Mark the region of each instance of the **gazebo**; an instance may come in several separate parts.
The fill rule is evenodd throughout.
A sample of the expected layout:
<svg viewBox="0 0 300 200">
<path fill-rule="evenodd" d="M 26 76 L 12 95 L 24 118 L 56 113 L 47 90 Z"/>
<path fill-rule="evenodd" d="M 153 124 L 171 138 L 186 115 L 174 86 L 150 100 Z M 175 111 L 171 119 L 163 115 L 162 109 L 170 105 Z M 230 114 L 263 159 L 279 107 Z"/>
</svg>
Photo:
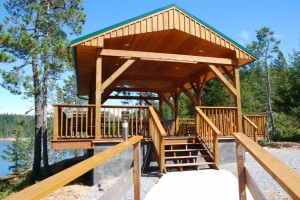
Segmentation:
<svg viewBox="0 0 300 200">
<path fill-rule="evenodd" d="M 129 137 L 136 135 L 144 135 L 144 142 L 149 143 L 153 146 L 153 151 L 161 171 L 165 171 L 169 168 L 173 167 L 181 170 L 185 167 L 195 167 L 199 169 L 200 164 L 197 160 L 199 155 L 193 151 L 200 152 L 206 164 L 211 167 L 217 168 L 218 162 L 218 139 L 223 138 L 230 138 L 235 131 L 243 132 L 256 141 L 265 135 L 265 117 L 257 115 L 246 116 L 242 115 L 240 87 L 239 68 L 258 59 L 257 56 L 222 33 L 176 5 L 169 5 L 81 37 L 71 42 L 75 64 L 78 96 L 88 96 L 88 105 L 54 105 L 54 133 L 52 143 L 53 149 L 73 149 L 78 148 L 94 150 L 98 146 L 108 143 L 116 143 L 122 141 L 122 110 L 128 113 Z M 208 80 L 217 78 L 234 97 L 235 103 L 234 107 L 206 107 L 202 105 L 202 93 Z M 193 102 L 195 109 L 195 118 L 189 122 L 192 135 L 179 137 L 179 96 L 182 92 Z M 148 106 L 132 106 L 116 105 L 112 106 L 102 105 L 109 99 L 119 99 L 122 98 L 127 99 L 131 98 L 143 100 Z M 161 115 L 164 102 L 176 113 L 171 134 Z M 139 96 L 115 96 L 113 92 L 139 92 Z M 159 100 L 159 109 L 151 106 L 151 100 Z M 184 156 L 182 152 L 188 152 Z M 180 151 L 181 155 L 175 154 Z"/>
</svg>

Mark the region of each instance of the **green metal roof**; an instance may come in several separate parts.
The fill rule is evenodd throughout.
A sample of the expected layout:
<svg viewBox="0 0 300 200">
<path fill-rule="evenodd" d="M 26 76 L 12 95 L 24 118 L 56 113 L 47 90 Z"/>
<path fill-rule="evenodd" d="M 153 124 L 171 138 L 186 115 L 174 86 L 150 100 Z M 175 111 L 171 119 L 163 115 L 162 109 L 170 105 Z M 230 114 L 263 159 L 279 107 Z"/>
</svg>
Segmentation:
<svg viewBox="0 0 300 200">
<path fill-rule="evenodd" d="M 174 7 L 188 15 L 196 20 L 200 23 L 226 39 L 249 54 L 257 59 L 259 59 L 259 57 L 248 49 L 244 47 L 227 36 L 213 27 L 206 23 L 187 11 L 175 4 L 171 4 L 171 5 L 166 6 L 152 11 L 138 16 L 127 20 L 108 27 L 91 33 L 78 38 L 71 41 L 70 45 L 77 43 L 86 39 L 90 38 L 118 27 L 132 22 L 153 14 Z"/>
</svg>

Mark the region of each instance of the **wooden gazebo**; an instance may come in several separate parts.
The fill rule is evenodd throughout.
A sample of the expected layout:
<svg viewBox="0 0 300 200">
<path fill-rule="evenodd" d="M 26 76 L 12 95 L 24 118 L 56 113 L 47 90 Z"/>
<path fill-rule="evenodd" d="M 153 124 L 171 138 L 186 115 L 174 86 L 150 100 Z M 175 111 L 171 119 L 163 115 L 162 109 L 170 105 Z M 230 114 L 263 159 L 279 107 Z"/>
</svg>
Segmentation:
<svg viewBox="0 0 300 200">
<path fill-rule="evenodd" d="M 131 116 L 131 135 L 143 135 L 154 143 L 159 159 L 162 159 L 164 140 L 166 133 L 162 126 L 159 109 L 154 109 L 151 105 L 138 107 L 114 106 L 103 106 L 103 103 L 109 99 L 118 98 L 111 93 L 123 91 L 152 93 L 156 95 L 129 97 L 141 99 L 150 104 L 150 100 L 159 100 L 161 106 L 165 102 L 175 113 L 175 136 L 179 129 L 178 102 L 180 93 L 185 93 L 194 104 L 197 115 L 195 119 L 195 133 L 203 139 L 213 153 L 217 141 L 216 136 L 231 136 L 234 131 L 248 131 L 250 136 L 257 140 L 257 134 L 265 128 L 262 122 L 252 116 L 253 121 L 247 116 L 242 123 L 240 84 L 238 68 L 257 60 L 257 56 L 217 30 L 176 5 L 170 5 L 92 33 L 72 41 L 72 45 L 76 70 L 78 95 L 89 96 L 89 105 L 55 105 L 54 135 L 52 143 L 53 148 L 93 148 L 94 143 L 107 139 L 114 140 L 120 139 L 120 119 L 119 114 L 122 109 L 130 110 Z M 235 106 L 228 108 L 223 107 L 213 108 L 201 107 L 201 95 L 207 81 L 216 77 L 233 96 L 235 100 Z M 169 98 L 173 98 L 175 103 L 170 103 Z M 189 91 L 193 90 L 195 95 Z"/>
</svg>

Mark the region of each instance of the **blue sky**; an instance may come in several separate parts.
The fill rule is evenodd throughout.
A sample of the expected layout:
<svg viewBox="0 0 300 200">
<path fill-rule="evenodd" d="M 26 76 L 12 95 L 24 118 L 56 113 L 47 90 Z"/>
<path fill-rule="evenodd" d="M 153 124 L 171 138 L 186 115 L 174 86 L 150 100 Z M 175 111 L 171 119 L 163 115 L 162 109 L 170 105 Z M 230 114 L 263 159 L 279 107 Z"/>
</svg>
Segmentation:
<svg viewBox="0 0 300 200">
<path fill-rule="evenodd" d="M 277 1 L 271 0 L 253 0 L 249 1 L 233 0 L 217 0 L 213 1 L 195 0 L 179 0 L 175 1 L 165 0 L 154 0 L 150 1 L 136 0 L 120 0 L 106 1 L 84 0 L 85 12 L 87 15 L 86 23 L 83 27 L 82 36 L 103 28 L 145 13 L 170 4 L 176 4 L 185 10 L 196 16 L 203 21 L 207 23 L 239 43 L 244 46 L 254 40 L 256 35 L 255 31 L 266 26 L 275 32 L 277 39 L 281 40 L 280 48 L 286 56 L 294 50 L 300 50 L 300 0 L 294 0 Z M 24 100 L 19 96 L 12 95 L 0 86 L 0 113 L 24 113 L 34 105 L 31 100 Z M 0 8 L 0 18 L 4 18 L 5 12 L 2 6 Z M 78 36 L 69 36 L 70 41 Z M 5 0 L 0 0 L 1 5 Z M 0 64 L 1 69 L 4 64 Z"/>
</svg>

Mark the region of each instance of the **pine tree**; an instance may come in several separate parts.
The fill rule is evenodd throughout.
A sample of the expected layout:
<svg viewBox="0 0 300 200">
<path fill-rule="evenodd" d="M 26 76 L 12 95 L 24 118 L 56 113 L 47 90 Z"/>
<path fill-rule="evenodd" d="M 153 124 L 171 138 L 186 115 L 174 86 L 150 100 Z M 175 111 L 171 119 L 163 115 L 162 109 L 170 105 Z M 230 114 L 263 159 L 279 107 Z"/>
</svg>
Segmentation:
<svg viewBox="0 0 300 200">
<path fill-rule="evenodd" d="M 65 1 L 57 0 L 39 0 L 35 1 L 23 0 L 8 0 L 3 6 L 9 15 L 5 17 L 0 42 L 2 42 L 1 51 L 9 55 L 14 57 L 19 61 L 9 70 L 0 70 L 3 80 L 2 86 L 6 88 L 14 94 L 23 94 L 25 97 L 34 99 L 35 120 L 34 155 L 34 159 L 32 173 L 30 180 L 33 183 L 40 171 L 42 146 L 41 138 L 43 138 L 43 158 L 46 175 L 50 175 L 47 152 L 47 110 L 48 96 L 52 85 L 54 85 L 64 71 L 72 65 L 71 52 L 69 47 L 69 43 L 65 29 L 71 33 L 80 34 L 81 30 L 81 26 L 85 20 L 85 16 L 83 13 L 82 0 Z M 26 70 L 26 66 L 31 68 Z"/>
<path fill-rule="evenodd" d="M 274 54 L 278 53 L 279 49 L 279 45 L 280 41 L 276 39 L 273 31 L 271 31 L 268 27 L 264 27 L 257 31 L 256 30 L 257 36 L 256 34 L 257 41 L 253 41 L 251 45 L 247 46 L 251 50 L 259 56 L 260 56 L 260 63 L 263 68 L 266 75 L 266 82 L 267 106 L 271 122 L 271 133 L 275 133 L 276 129 L 275 124 L 272 107 L 271 96 L 271 92 L 270 67 L 272 64 L 274 58 Z"/>
<path fill-rule="evenodd" d="M 4 150 L 2 155 L 1 156 L 3 159 L 12 164 L 13 165 L 9 166 L 9 170 L 11 170 L 14 172 L 18 172 L 22 171 L 27 170 L 29 169 L 32 163 L 32 159 L 33 147 L 32 142 L 29 138 L 25 138 L 25 133 L 24 129 L 28 126 L 27 125 L 26 121 L 22 119 L 23 120 L 19 120 L 18 125 L 14 130 L 15 138 L 11 145 L 8 146 L 6 150 Z"/>
</svg>

